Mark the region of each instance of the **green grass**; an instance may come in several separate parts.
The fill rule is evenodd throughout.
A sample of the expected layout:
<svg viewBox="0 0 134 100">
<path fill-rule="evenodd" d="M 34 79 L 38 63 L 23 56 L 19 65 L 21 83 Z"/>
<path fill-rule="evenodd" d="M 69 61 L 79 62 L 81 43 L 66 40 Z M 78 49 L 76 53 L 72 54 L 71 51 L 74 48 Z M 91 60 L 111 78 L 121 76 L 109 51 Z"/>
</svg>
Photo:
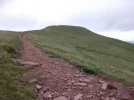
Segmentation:
<svg viewBox="0 0 134 100">
<path fill-rule="evenodd" d="M 17 77 L 19 77 L 24 71 L 25 73 L 24 69 L 21 68 L 21 66 L 13 64 L 10 59 L 12 58 L 10 57 L 16 57 L 19 49 L 21 48 L 21 42 L 20 44 L 19 39 L 18 37 L 23 34 L 21 33 L 5 31 L 0 31 L 0 56 L 2 56 L 2 59 L 0 59 L 0 100 L 33 100 L 32 98 L 33 92 L 32 94 L 32 89 L 25 86 L 17 80 L 16 81 Z"/>
<path fill-rule="evenodd" d="M 51 26 L 41 30 L 31 31 L 29 37 L 29 39 L 44 51 L 46 52 L 65 59 L 74 64 L 80 67 L 90 73 L 94 73 L 100 75 L 112 78 L 120 81 L 128 85 L 134 85 L 134 45 L 132 44 L 121 41 L 114 39 L 101 36 L 81 27 L 69 26 Z"/>
</svg>

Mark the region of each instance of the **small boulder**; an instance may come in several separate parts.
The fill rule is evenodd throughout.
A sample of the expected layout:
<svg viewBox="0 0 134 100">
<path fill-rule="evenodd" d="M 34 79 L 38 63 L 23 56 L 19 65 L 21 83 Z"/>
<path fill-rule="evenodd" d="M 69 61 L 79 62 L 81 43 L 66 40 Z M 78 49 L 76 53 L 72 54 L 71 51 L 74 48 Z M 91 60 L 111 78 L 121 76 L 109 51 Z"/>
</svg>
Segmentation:
<svg viewBox="0 0 134 100">
<path fill-rule="evenodd" d="M 107 96 L 105 100 L 110 100 L 109 96 L 108 98 Z"/>
<path fill-rule="evenodd" d="M 80 82 L 84 82 L 88 83 L 92 81 L 89 79 L 84 79 L 86 78 L 82 79 L 83 78 L 79 79 Z"/>
<path fill-rule="evenodd" d="M 47 92 L 43 94 L 43 98 L 46 99 L 52 98 L 52 95 L 49 93 Z"/>
<path fill-rule="evenodd" d="M 108 89 L 107 88 L 108 83 L 107 85 L 107 83 L 103 83 L 101 88 L 104 90 Z"/>
<path fill-rule="evenodd" d="M 35 66 L 39 66 L 40 64 L 36 62 L 25 61 L 21 61 L 18 63 L 21 63 L 23 65 Z"/>
<path fill-rule="evenodd" d="M 71 89 L 67 89 L 67 91 L 71 91 Z"/>
<path fill-rule="evenodd" d="M 129 100 L 129 97 L 122 97 L 122 100 Z"/>
<path fill-rule="evenodd" d="M 39 90 L 43 87 L 39 85 L 36 85 L 36 89 Z"/>
<path fill-rule="evenodd" d="M 4 57 L 0 56 L 0 60 L 1 59 Z"/>
<path fill-rule="evenodd" d="M 49 90 L 49 88 L 47 87 L 43 87 L 42 91 L 45 92 Z"/>
<path fill-rule="evenodd" d="M 63 92 L 63 96 L 67 95 L 67 93 Z"/>
<path fill-rule="evenodd" d="M 64 96 L 59 96 L 61 97 L 54 98 L 54 100 L 66 100 L 68 99 Z"/>
<path fill-rule="evenodd" d="M 104 83 L 106 83 L 102 80 L 99 80 L 99 82 L 103 84 Z"/>
<path fill-rule="evenodd" d="M 88 95 L 87 98 L 92 98 L 94 96 L 92 95 Z"/>
<path fill-rule="evenodd" d="M 86 83 L 72 83 L 75 85 L 82 86 L 86 86 L 88 84 Z"/>
<path fill-rule="evenodd" d="M 28 80 L 28 82 L 29 84 L 36 83 L 38 80 L 35 78 Z"/>
<path fill-rule="evenodd" d="M 20 59 L 12 59 L 13 62 L 17 62 L 25 66 L 27 65 L 30 66 L 35 66 L 35 67 L 40 65 L 40 63 L 36 62 L 27 61 Z"/>
<path fill-rule="evenodd" d="M 75 100 L 79 100 L 82 96 L 82 94 L 79 94 L 75 96 L 74 99 Z"/>
<path fill-rule="evenodd" d="M 111 100 L 116 100 L 116 98 L 112 97 Z"/>
<path fill-rule="evenodd" d="M 101 91 L 100 90 L 99 94 L 102 95 L 105 93 Z"/>
<path fill-rule="evenodd" d="M 119 97 L 122 99 L 120 100 L 129 100 L 131 97 L 129 92 L 127 91 L 130 91 L 126 89 L 128 88 L 122 87 L 122 89 L 121 89 Z"/>
<path fill-rule="evenodd" d="M 11 58 L 11 60 L 13 63 L 17 63 L 17 60 L 13 58 Z"/>
</svg>

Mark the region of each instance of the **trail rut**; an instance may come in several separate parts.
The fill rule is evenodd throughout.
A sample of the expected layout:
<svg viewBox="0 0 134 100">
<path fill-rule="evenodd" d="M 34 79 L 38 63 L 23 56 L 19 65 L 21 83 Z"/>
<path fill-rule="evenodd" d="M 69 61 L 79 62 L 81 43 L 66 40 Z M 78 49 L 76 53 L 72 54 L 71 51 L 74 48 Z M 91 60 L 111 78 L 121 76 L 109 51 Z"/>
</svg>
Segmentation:
<svg viewBox="0 0 134 100">
<path fill-rule="evenodd" d="M 23 45 L 23 50 L 20 51 L 21 57 L 18 59 L 24 60 L 22 61 L 36 62 L 40 64 L 39 66 L 34 68 L 31 70 L 33 77 L 37 79 L 34 85 L 36 85 L 35 90 L 36 95 L 41 99 L 39 100 L 134 100 L 134 96 L 133 91 L 134 93 L 134 88 L 126 86 L 121 83 L 114 81 L 110 79 L 105 79 L 99 76 L 95 75 L 86 74 L 86 73 L 80 71 L 78 68 L 71 64 L 63 60 L 49 55 L 44 52 L 43 52 L 28 40 L 27 39 L 28 34 L 30 34 L 31 33 L 27 33 L 21 37 L 20 40 L 22 41 Z"/>
</svg>

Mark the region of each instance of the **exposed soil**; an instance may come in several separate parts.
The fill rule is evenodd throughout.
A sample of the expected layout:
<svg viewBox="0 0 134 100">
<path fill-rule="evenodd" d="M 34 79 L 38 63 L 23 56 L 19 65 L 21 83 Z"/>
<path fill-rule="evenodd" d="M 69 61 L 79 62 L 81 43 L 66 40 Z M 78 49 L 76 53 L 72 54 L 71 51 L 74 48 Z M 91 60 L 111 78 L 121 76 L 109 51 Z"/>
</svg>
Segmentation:
<svg viewBox="0 0 134 100">
<path fill-rule="evenodd" d="M 134 100 L 134 87 L 130 87 L 126 86 L 121 83 L 108 79 L 108 80 L 96 75 L 92 75 L 82 72 L 75 66 L 63 60 L 49 55 L 43 52 L 38 48 L 33 45 L 30 41 L 26 39 L 29 33 L 27 33 L 21 37 L 21 40 L 23 44 L 24 49 L 20 52 L 21 56 L 19 61 L 24 61 L 29 62 L 27 63 L 32 62 L 39 63 L 39 65 L 30 70 L 33 74 L 33 78 L 29 80 L 29 84 L 34 83 L 35 87 L 35 91 L 40 100 Z"/>
</svg>

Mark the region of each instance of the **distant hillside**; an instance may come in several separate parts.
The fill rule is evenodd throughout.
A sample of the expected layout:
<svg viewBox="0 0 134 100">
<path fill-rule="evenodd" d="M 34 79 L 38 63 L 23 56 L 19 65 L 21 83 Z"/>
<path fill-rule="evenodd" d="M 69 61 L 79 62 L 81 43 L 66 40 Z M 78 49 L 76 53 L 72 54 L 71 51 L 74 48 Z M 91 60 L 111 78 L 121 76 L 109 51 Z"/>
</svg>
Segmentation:
<svg viewBox="0 0 134 100">
<path fill-rule="evenodd" d="M 129 41 L 130 43 L 134 43 L 134 41 Z"/>
<path fill-rule="evenodd" d="M 60 25 L 62 26 L 51 26 L 44 29 L 35 31 L 31 31 L 30 33 L 29 39 L 39 47 L 46 52 L 50 53 L 65 59 L 71 62 L 80 67 L 84 70 L 89 72 L 90 73 L 94 73 L 102 75 L 116 79 L 121 81 L 127 84 L 134 84 L 134 45 L 132 44 L 121 41 L 114 39 L 105 37 L 94 33 L 82 27 L 70 26 L 64 26 Z"/>
</svg>

